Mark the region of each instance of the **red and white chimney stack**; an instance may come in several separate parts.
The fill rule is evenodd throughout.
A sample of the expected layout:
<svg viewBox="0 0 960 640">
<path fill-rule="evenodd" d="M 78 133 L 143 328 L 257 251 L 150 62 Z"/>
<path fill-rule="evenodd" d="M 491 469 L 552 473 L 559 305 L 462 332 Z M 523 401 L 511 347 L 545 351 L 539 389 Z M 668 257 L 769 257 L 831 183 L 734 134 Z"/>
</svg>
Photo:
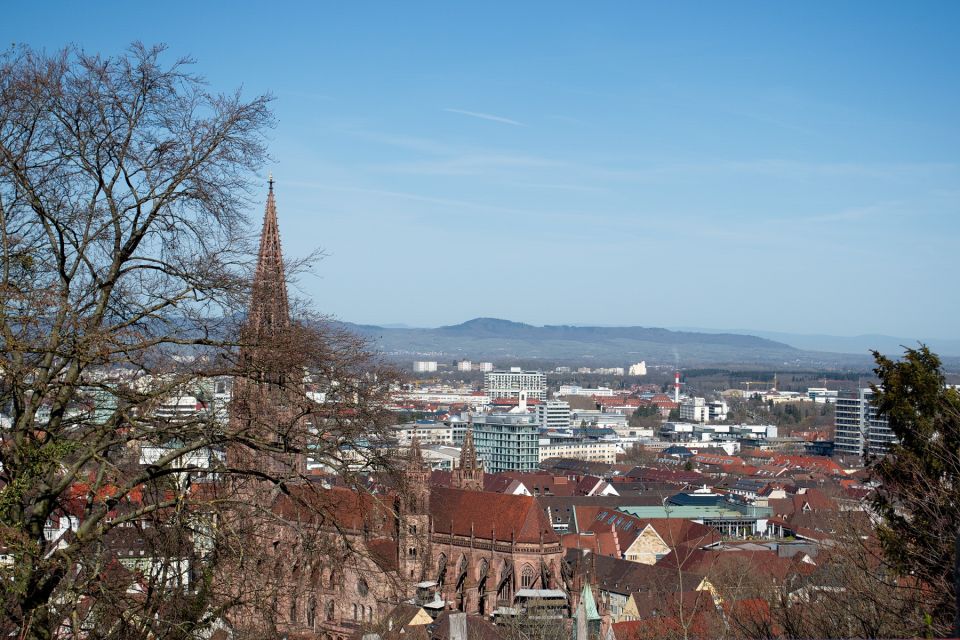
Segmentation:
<svg viewBox="0 0 960 640">
<path fill-rule="evenodd" d="M 680 388 L 681 384 L 680 379 L 680 372 L 676 370 L 675 374 L 674 395 L 674 399 L 675 403 L 679 404 L 680 398 Z"/>
</svg>

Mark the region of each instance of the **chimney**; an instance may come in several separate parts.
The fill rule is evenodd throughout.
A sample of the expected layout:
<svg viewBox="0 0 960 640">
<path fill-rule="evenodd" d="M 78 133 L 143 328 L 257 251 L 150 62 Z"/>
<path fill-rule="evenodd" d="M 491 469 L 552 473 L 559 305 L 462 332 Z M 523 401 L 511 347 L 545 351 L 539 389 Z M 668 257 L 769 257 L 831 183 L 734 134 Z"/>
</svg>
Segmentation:
<svg viewBox="0 0 960 640">
<path fill-rule="evenodd" d="M 467 640 L 467 614 L 463 612 L 449 614 L 449 640 Z"/>
</svg>

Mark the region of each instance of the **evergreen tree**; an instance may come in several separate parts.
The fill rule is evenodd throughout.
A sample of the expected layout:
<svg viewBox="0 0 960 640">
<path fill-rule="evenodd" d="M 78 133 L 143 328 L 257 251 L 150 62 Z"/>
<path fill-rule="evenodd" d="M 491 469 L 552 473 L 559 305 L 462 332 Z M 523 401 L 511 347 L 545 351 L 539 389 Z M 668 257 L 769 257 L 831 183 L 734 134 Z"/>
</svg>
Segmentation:
<svg viewBox="0 0 960 640">
<path fill-rule="evenodd" d="M 878 527 L 878 535 L 888 561 L 904 578 L 905 587 L 924 590 L 931 628 L 919 631 L 944 636 L 950 632 L 956 610 L 955 591 L 955 553 L 960 520 L 960 393 L 946 385 L 940 359 L 922 344 L 919 349 L 907 349 L 902 360 L 894 361 L 874 352 L 880 385 L 874 387 L 876 407 L 888 420 L 897 441 L 886 456 L 871 461 L 870 466 L 880 485 L 874 499 L 874 506 L 882 519 Z"/>
</svg>

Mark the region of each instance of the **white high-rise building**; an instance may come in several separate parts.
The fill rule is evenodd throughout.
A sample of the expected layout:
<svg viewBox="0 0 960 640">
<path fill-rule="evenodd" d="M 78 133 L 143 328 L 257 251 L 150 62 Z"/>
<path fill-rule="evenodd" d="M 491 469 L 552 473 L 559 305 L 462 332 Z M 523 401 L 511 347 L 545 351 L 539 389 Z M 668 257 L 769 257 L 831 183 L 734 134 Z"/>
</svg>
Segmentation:
<svg viewBox="0 0 960 640">
<path fill-rule="evenodd" d="M 703 423 L 709 419 L 709 409 L 704 398 L 700 397 L 694 397 L 681 401 L 679 408 L 679 415 L 681 421 L 698 422 Z"/>
<path fill-rule="evenodd" d="M 472 362 L 468 360 L 457 361 L 457 370 L 463 372 L 468 372 L 472 370 Z"/>
<path fill-rule="evenodd" d="M 546 399 L 546 378 L 544 373 L 539 371 L 522 371 L 518 366 L 508 371 L 491 371 L 484 374 L 484 393 L 492 399 L 503 398 L 519 398 L 520 392 L 525 391 L 528 398 L 542 401 Z"/>
<path fill-rule="evenodd" d="M 635 364 L 630 365 L 629 370 L 629 376 L 643 376 L 647 375 L 647 368 L 644 360 L 640 362 Z"/>
<path fill-rule="evenodd" d="M 495 369 L 493 363 L 489 362 L 480 362 L 477 367 L 479 371 L 486 373 L 487 372 L 491 372 Z"/>
<path fill-rule="evenodd" d="M 438 365 L 436 361 L 415 361 L 413 364 L 413 369 L 415 373 L 436 372 Z"/>
<path fill-rule="evenodd" d="M 568 429 L 571 425 L 571 412 L 569 403 L 563 401 L 549 400 L 536 406 L 536 419 L 542 429 Z"/>
<path fill-rule="evenodd" d="M 860 389 L 856 391 L 839 393 L 836 401 L 835 420 L 835 450 L 839 453 L 862 456 L 867 455 L 883 455 L 896 440 L 886 418 L 880 415 L 872 403 L 873 393 L 871 389 Z"/>
</svg>

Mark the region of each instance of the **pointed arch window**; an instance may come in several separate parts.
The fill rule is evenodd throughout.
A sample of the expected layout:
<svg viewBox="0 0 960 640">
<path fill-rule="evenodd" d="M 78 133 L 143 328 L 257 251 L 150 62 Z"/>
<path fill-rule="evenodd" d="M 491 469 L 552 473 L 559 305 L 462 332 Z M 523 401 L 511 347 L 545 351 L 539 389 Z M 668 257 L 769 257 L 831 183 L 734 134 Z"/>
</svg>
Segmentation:
<svg viewBox="0 0 960 640">
<path fill-rule="evenodd" d="M 536 573 L 531 565 L 524 565 L 524 566 L 521 572 L 521 588 L 532 588 L 536 579 Z"/>
</svg>

